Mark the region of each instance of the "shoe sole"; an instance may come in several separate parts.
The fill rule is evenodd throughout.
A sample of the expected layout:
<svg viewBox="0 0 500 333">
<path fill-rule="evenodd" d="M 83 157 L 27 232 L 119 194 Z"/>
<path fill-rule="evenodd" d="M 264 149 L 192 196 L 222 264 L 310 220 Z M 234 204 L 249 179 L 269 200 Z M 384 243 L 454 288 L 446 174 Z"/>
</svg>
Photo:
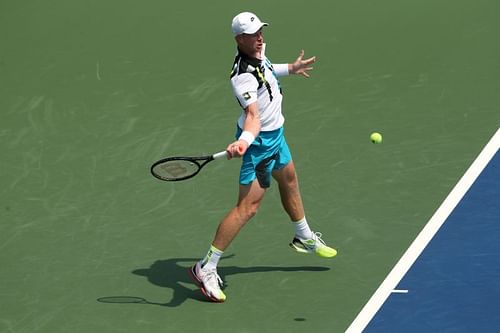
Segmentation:
<svg viewBox="0 0 500 333">
<path fill-rule="evenodd" d="M 299 253 L 311 254 L 315 254 L 320 257 L 323 258 L 332 258 L 336 256 L 337 255 L 337 251 L 335 249 L 335 253 L 332 255 L 322 255 L 319 253 L 313 250 L 309 250 L 299 247 L 292 243 L 289 243 L 289 246 L 295 251 Z"/>
<path fill-rule="evenodd" d="M 226 300 L 220 300 L 216 298 L 213 297 L 207 293 L 204 287 L 202 282 L 198 278 L 194 272 L 193 270 L 194 266 L 188 269 L 188 273 L 190 277 L 200 289 L 200 290 L 205 297 L 209 300 L 216 303 L 222 303 Z"/>
</svg>

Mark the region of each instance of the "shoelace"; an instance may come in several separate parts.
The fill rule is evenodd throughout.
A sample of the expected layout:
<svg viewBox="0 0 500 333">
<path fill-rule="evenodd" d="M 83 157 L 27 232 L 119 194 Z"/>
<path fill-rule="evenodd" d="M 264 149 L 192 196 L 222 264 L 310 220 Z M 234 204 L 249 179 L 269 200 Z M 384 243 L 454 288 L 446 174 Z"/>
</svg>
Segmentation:
<svg viewBox="0 0 500 333">
<path fill-rule="evenodd" d="M 322 233 L 320 232 L 316 232 L 312 231 L 312 236 L 310 240 L 314 241 L 314 244 L 310 244 L 306 242 L 300 241 L 300 238 L 299 241 L 298 247 L 299 246 L 307 250 L 308 249 L 313 249 L 317 247 L 318 242 L 321 244 L 325 245 L 325 243 L 322 239 Z"/>
<path fill-rule="evenodd" d="M 212 270 L 206 271 L 204 280 L 206 284 L 210 284 L 210 286 L 214 287 L 213 284 L 214 277 L 218 286 L 221 287 L 223 286 L 223 282 L 222 280 L 215 269 L 210 269 Z"/>
<path fill-rule="evenodd" d="M 324 244 L 326 243 L 322 240 L 321 236 L 322 238 L 322 233 L 320 232 L 313 232 L 313 239 L 315 239 L 317 241 L 322 242 L 320 243 Z"/>
</svg>

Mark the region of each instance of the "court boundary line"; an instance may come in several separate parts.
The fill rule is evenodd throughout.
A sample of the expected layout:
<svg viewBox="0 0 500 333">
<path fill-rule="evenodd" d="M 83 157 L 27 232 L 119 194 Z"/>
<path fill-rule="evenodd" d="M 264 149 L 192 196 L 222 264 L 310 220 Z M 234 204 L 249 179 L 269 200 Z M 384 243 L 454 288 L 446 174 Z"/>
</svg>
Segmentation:
<svg viewBox="0 0 500 333">
<path fill-rule="evenodd" d="M 500 148 L 500 127 L 485 146 L 471 165 L 451 191 L 412 243 L 365 305 L 345 332 L 348 333 L 360 333 L 365 329 L 376 314 L 422 252 L 447 219 L 470 188 L 497 152 Z"/>
</svg>

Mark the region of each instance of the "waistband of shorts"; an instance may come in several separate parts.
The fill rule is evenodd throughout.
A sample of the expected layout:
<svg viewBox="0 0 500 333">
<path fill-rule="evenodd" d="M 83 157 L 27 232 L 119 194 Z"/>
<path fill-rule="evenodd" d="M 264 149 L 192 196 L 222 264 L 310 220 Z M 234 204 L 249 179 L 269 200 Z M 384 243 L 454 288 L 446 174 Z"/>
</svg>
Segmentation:
<svg viewBox="0 0 500 333">
<path fill-rule="evenodd" d="M 273 137 L 279 134 L 284 131 L 284 127 L 283 126 L 275 130 L 269 131 L 261 131 L 259 132 L 259 136 L 264 137 L 262 138 L 269 137 Z M 242 130 L 237 124 L 237 129 L 238 137 Z"/>
</svg>

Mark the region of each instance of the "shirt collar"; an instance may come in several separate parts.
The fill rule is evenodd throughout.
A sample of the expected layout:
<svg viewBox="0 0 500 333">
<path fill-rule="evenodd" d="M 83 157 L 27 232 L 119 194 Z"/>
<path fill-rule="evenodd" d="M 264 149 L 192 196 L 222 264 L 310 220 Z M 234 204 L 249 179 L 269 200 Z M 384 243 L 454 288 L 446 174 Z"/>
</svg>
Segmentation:
<svg viewBox="0 0 500 333">
<path fill-rule="evenodd" d="M 259 67 L 261 65 L 262 61 L 262 60 L 259 59 L 248 55 L 242 51 L 238 48 L 238 56 L 239 56 L 243 59 L 249 64 L 255 67 Z"/>
</svg>

